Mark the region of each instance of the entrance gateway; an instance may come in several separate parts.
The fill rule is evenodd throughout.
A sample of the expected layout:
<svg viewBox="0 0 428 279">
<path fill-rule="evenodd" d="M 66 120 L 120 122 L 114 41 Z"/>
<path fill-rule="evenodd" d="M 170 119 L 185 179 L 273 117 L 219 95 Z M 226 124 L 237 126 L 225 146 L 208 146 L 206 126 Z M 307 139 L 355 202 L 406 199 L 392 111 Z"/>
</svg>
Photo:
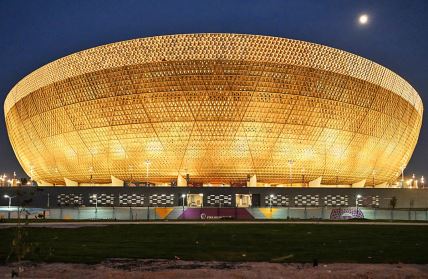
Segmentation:
<svg viewBox="0 0 428 279">
<path fill-rule="evenodd" d="M 252 195 L 250 194 L 236 194 L 236 207 L 251 207 L 252 205 Z"/>
<path fill-rule="evenodd" d="M 187 206 L 190 207 L 203 207 L 203 194 L 201 193 L 197 194 L 187 194 Z"/>
<path fill-rule="evenodd" d="M 236 194 L 235 197 L 235 206 L 237 207 L 244 208 L 251 207 L 253 204 L 253 199 L 258 197 L 259 199 L 259 195 L 255 195 L 255 197 L 254 198 L 252 194 Z M 186 200 L 185 204 L 189 207 L 194 208 L 199 207 L 203 207 L 204 203 L 204 196 L 201 192 L 197 194 L 187 194 L 186 196 Z"/>
</svg>

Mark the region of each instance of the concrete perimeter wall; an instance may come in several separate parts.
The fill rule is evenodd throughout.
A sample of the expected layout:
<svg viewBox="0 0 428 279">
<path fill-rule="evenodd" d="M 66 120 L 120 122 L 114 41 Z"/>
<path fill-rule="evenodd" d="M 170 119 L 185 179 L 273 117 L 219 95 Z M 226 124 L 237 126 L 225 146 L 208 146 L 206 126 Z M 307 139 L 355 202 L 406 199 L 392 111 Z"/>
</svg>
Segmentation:
<svg viewBox="0 0 428 279">
<path fill-rule="evenodd" d="M 391 209 L 391 200 L 394 196 L 396 200 L 396 209 L 404 208 L 419 209 L 428 208 L 428 189 L 401 189 L 349 188 L 286 188 L 264 187 L 245 187 L 241 188 L 221 187 L 203 187 L 199 188 L 181 187 L 57 187 L 32 187 L 10 188 L 0 188 L 0 206 L 8 206 L 8 199 L 4 195 L 12 196 L 12 206 L 23 204 L 28 207 L 47 208 L 94 207 L 96 202 L 98 207 L 173 207 L 182 206 L 182 194 L 203 194 L 203 207 L 236 207 L 236 194 L 251 194 L 252 202 L 252 207 L 273 207 L 277 208 L 286 207 L 306 208 L 327 207 L 355 207 L 356 201 L 361 208 Z M 357 198 L 358 194 L 362 197 Z"/>
</svg>

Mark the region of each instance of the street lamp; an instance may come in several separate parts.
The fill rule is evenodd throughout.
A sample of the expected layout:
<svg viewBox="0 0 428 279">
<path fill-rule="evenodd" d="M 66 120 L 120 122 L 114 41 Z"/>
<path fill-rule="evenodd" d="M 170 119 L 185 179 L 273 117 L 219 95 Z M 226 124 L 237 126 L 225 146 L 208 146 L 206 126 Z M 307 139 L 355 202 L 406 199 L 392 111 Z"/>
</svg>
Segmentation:
<svg viewBox="0 0 428 279">
<path fill-rule="evenodd" d="M 359 193 L 356 197 L 356 201 L 355 202 L 357 210 L 358 210 L 358 200 L 362 197 Z"/>
<path fill-rule="evenodd" d="M 95 212 L 97 212 L 97 194 L 93 194 L 92 197 L 94 200 L 95 198 Z"/>
<path fill-rule="evenodd" d="M 181 195 L 182 201 L 182 205 L 184 211 L 185 198 L 187 196 L 184 194 Z"/>
<path fill-rule="evenodd" d="M 270 212 L 272 212 L 272 200 L 274 196 L 273 194 L 270 194 L 269 199 Z"/>
<path fill-rule="evenodd" d="M 12 197 L 6 194 L 5 196 L 4 194 L 4 198 L 5 198 L 9 199 L 8 206 L 9 209 L 11 206 L 11 201 L 14 197 L 15 199 L 15 196 Z"/>
<path fill-rule="evenodd" d="M 422 176 L 421 179 L 422 188 L 426 188 L 424 186 L 424 176 Z"/>
<path fill-rule="evenodd" d="M 148 183 L 149 175 L 149 165 L 151 164 L 150 160 L 145 160 L 146 168 L 146 187 L 150 185 Z"/>
</svg>

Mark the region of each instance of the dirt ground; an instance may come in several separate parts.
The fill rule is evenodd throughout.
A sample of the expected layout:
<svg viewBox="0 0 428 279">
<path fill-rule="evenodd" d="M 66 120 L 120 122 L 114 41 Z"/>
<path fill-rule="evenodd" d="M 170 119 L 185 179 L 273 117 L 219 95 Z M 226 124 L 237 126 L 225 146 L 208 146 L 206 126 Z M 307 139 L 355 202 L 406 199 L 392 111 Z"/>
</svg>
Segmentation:
<svg viewBox="0 0 428 279">
<path fill-rule="evenodd" d="M 204 262 L 173 260 L 136 260 L 116 259 L 93 265 L 56 263 L 48 264 L 37 264 L 29 262 L 22 263 L 20 268 L 15 264 L 0 266 L 0 278 L 11 278 L 13 271 L 19 271 L 19 278 L 140 278 L 162 279 L 183 278 L 190 279 L 197 278 L 252 278 L 256 279 L 267 278 L 302 278 L 306 279 L 315 278 L 428 278 L 428 265 L 396 264 L 320 264 L 315 267 L 311 264 L 289 264 L 254 262 L 233 263 L 229 262 Z"/>
</svg>

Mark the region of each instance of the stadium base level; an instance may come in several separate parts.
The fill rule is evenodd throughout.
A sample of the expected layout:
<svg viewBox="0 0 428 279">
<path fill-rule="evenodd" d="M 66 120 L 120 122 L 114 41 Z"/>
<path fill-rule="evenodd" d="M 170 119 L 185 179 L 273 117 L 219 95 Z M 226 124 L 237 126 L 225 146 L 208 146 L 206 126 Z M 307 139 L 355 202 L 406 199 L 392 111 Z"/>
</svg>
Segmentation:
<svg viewBox="0 0 428 279">
<path fill-rule="evenodd" d="M 276 209 L 293 207 L 294 208 L 312 208 L 323 207 L 338 208 L 359 207 L 384 209 L 397 208 L 424 209 L 428 208 L 428 191 L 424 189 L 391 189 L 361 188 L 286 188 L 250 187 L 246 188 L 214 187 L 193 188 L 189 187 L 54 187 L 21 187 L 19 188 L 0 188 L 0 196 L 8 195 L 12 197 L 11 206 L 23 205 L 33 208 L 73 208 L 96 207 L 138 207 L 167 208 L 180 207 L 199 208 L 203 207 L 212 208 L 272 208 Z M 0 198 L 0 207 L 8 207 L 10 201 L 6 198 Z"/>
<path fill-rule="evenodd" d="M 428 222 L 428 209 L 384 209 L 356 207 L 308 207 L 304 208 L 288 207 L 219 208 L 207 207 L 196 208 L 182 207 L 94 207 L 54 208 L 50 209 L 40 208 L 25 208 L 21 213 L 20 219 L 41 221 L 48 220 L 58 220 L 71 221 L 75 220 L 98 221 L 166 221 L 170 220 L 189 221 L 223 221 L 236 220 L 240 221 L 263 220 L 286 220 L 290 221 L 307 220 L 329 220 L 334 221 L 355 219 L 421 222 Z M 0 209 L 0 220 L 7 222 L 7 219 L 18 219 L 17 207 L 6 208 L 4 207 Z"/>
</svg>

